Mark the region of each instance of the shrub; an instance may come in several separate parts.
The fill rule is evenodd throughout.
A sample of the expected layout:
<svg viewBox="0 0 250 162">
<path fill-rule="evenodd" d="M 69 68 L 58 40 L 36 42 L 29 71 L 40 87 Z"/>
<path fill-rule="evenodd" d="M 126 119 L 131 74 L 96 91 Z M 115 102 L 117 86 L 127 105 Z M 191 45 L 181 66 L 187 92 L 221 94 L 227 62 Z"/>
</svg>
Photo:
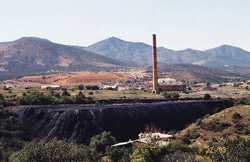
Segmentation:
<svg viewBox="0 0 250 162">
<path fill-rule="evenodd" d="M 129 162 L 130 160 L 129 154 L 130 155 L 132 151 L 132 148 L 120 147 L 113 147 L 109 149 L 108 149 L 107 153 L 110 158 L 111 158 L 112 162 Z"/>
<path fill-rule="evenodd" d="M 239 103 L 243 105 L 250 105 L 250 99 L 246 98 L 241 98 L 243 99 L 240 99 Z"/>
<path fill-rule="evenodd" d="M 163 92 L 162 95 L 165 99 L 175 99 L 176 100 L 180 98 L 178 97 L 180 97 L 178 93 L 175 93 Z"/>
<path fill-rule="evenodd" d="M 8 93 L 11 94 L 12 92 L 11 88 L 10 90 L 9 88 Z"/>
<path fill-rule="evenodd" d="M 75 103 L 79 104 L 86 103 L 86 98 L 84 94 L 80 91 L 75 97 Z"/>
<path fill-rule="evenodd" d="M 1 93 L 0 96 L 0 106 L 3 106 L 5 102 L 5 99 L 3 95 Z"/>
<path fill-rule="evenodd" d="M 0 161 L 3 162 L 8 162 L 11 155 L 12 154 L 17 151 L 21 150 L 24 144 L 23 142 L 15 138 L 9 138 L 11 137 L 5 138 L 1 137 L 0 140 Z"/>
<path fill-rule="evenodd" d="M 16 114 L 9 111 L 5 109 L 0 109 L 0 161 L 3 162 L 8 162 L 8 159 L 10 155 L 14 152 L 19 150 L 22 148 L 23 144 L 24 143 L 19 140 L 28 140 L 28 136 L 21 126 L 20 124 L 19 126 L 18 120 Z"/>
<path fill-rule="evenodd" d="M 205 129 L 206 130 L 217 132 L 224 131 L 222 130 L 226 129 L 231 126 L 231 124 L 226 122 L 221 122 L 217 120 L 212 120 L 214 121 L 211 121 L 207 123 L 203 123 L 201 124 L 201 128 Z"/>
<path fill-rule="evenodd" d="M 52 96 L 48 95 L 43 94 L 45 93 L 37 92 L 30 92 L 32 93 L 28 93 L 19 98 L 19 103 L 23 105 L 40 105 L 55 104 L 56 102 L 56 98 Z"/>
<path fill-rule="evenodd" d="M 189 147 L 186 145 L 180 142 L 176 141 L 177 142 L 172 142 L 165 146 L 149 145 L 140 146 L 136 148 L 130 156 L 131 162 L 178 162 L 183 160 L 183 158 L 180 154 L 185 155 L 189 156 L 189 158 L 193 160 L 185 162 L 196 162 L 195 158 L 194 150 Z"/>
<path fill-rule="evenodd" d="M 62 94 L 62 96 L 71 96 L 67 89 L 65 88 L 64 87 Z"/>
<path fill-rule="evenodd" d="M 239 122 L 242 118 L 242 116 L 237 112 L 235 112 L 232 117 L 233 122 L 235 123 Z"/>
<path fill-rule="evenodd" d="M 11 89 L 10 87 L 4 86 L 3 90 L 7 91 Z"/>
<path fill-rule="evenodd" d="M 182 140 L 183 143 L 188 145 L 192 143 L 191 142 L 189 138 L 187 137 L 183 137 Z"/>
<path fill-rule="evenodd" d="M 85 86 L 84 88 L 84 84 L 83 86 L 82 84 L 78 86 L 78 90 L 82 91 L 83 89 L 84 91 Z"/>
<path fill-rule="evenodd" d="M 210 94 L 205 94 L 204 97 L 205 100 L 210 100 L 212 98 Z"/>
<path fill-rule="evenodd" d="M 200 135 L 196 130 L 195 130 L 193 130 L 190 132 L 189 133 L 187 136 L 188 138 L 192 139 L 196 139 L 201 136 Z"/>
<path fill-rule="evenodd" d="M 164 156 L 164 158 L 162 162 L 199 162 L 196 159 L 196 158 L 195 154 L 191 153 L 187 153 L 179 151 L 176 151 L 176 152 L 172 154 L 168 154 Z"/>
<path fill-rule="evenodd" d="M 209 156 L 213 162 L 248 162 L 250 158 L 250 140 L 248 139 L 239 138 L 235 139 L 232 139 L 234 140 L 229 139 L 218 141 L 214 141 L 208 145 L 210 146 L 206 152 L 207 156 Z"/>
<path fill-rule="evenodd" d="M 241 122 L 238 123 L 234 125 L 236 126 L 234 126 L 236 130 L 236 133 L 247 135 L 249 135 L 250 133 L 250 127 L 247 125 L 243 123 L 239 123 Z"/>
<path fill-rule="evenodd" d="M 197 119 L 196 122 L 196 123 L 199 127 L 203 122 L 202 119 Z"/>
<path fill-rule="evenodd" d="M 53 140 L 46 143 L 41 143 L 43 142 L 37 143 L 31 143 L 26 145 L 23 149 L 16 153 L 11 156 L 10 161 L 13 162 L 73 162 L 71 161 L 78 162 L 85 162 L 94 161 L 94 159 L 92 159 L 90 151 L 85 147 L 81 145 L 68 144 L 62 141 L 59 141 Z"/>
<path fill-rule="evenodd" d="M 104 132 L 98 135 L 92 137 L 90 141 L 90 144 L 89 145 L 93 152 L 96 152 L 98 154 L 104 154 L 108 148 L 110 148 L 112 144 L 114 144 L 116 141 L 116 139 L 112 136 L 110 132 L 108 132 L 104 131 Z"/>
<path fill-rule="evenodd" d="M 88 90 L 99 90 L 101 88 L 99 86 L 95 85 L 88 85 L 84 87 Z"/>
</svg>

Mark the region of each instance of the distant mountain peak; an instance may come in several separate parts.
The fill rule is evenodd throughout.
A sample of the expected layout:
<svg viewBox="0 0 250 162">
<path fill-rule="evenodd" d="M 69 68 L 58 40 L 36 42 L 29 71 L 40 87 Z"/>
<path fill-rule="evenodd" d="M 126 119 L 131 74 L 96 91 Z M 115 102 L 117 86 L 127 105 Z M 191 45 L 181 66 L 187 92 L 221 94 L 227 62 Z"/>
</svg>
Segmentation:
<svg viewBox="0 0 250 162">
<path fill-rule="evenodd" d="M 15 41 L 17 42 L 30 41 L 34 42 L 35 40 L 35 42 L 39 41 L 48 42 L 52 42 L 47 39 L 36 37 L 23 37 Z"/>
<path fill-rule="evenodd" d="M 104 42 L 111 44 L 117 45 L 120 44 L 139 44 L 145 46 L 151 46 L 147 44 L 142 42 L 137 42 L 127 41 L 123 39 L 113 36 L 111 37 L 106 39 L 102 41 L 96 43 L 96 44 Z"/>
<path fill-rule="evenodd" d="M 177 51 L 180 52 L 188 52 L 199 51 L 191 48 L 185 48 L 187 49 L 179 50 Z"/>
<path fill-rule="evenodd" d="M 113 36 L 104 40 L 102 40 L 106 42 L 117 43 L 122 43 L 127 42 L 117 37 Z"/>
<path fill-rule="evenodd" d="M 226 44 L 222 45 L 211 49 L 234 49 L 243 50 L 243 49 L 238 47 Z"/>
<path fill-rule="evenodd" d="M 244 53 L 242 52 L 249 54 L 250 54 L 250 52 L 241 48 L 234 46 L 225 44 L 211 49 L 206 50 L 207 52 L 216 51 L 225 51 L 225 53 L 229 53 L 229 54 L 233 52 L 236 53 Z"/>
<path fill-rule="evenodd" d="M 114 36 L 111 37 L 107 39 L 112 40 L 119 40 L 124 41 L 122 39 Z"/>
</svg>

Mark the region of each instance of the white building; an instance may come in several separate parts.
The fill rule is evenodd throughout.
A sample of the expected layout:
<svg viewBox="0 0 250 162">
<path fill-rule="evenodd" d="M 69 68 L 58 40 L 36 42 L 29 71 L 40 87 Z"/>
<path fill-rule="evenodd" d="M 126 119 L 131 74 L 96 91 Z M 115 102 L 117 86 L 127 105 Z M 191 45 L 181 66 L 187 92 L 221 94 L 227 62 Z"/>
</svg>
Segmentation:
<svg viewBox="0 0 250 162">
<path fill-rule="evenodd" d="M 182 82 L 175 80 L 177 79 L 171 78 L 160 78 L 159 80 L 158 78 L 158 83 L 162 85 L 177 85 L 184 84 Z"/>
<path fill-rule="evenodd" d="M 42 84 L 41 89 L 49 89 L 47 88 L 56 89 L 60 89 L 62 87 L 59 85 L 43 85 Z"/>
</svg>

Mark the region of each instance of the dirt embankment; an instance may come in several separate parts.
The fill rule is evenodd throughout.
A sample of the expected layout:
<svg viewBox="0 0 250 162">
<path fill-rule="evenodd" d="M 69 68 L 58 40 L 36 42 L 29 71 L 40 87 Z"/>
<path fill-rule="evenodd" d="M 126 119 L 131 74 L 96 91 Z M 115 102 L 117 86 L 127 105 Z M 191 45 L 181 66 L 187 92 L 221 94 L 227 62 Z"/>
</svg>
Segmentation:
<svg viewBox="0 0 250 162">
<path fill-rule="evenodd" d="M 119 140 L 126 140 L 137 137 L 138 133 L 144 130 L 145 126 L 149 125 L 153 125 L 165 131 L 181 129 L 203 116 L 207 114 L 212 114 L 228 107 L 232 106 L 232 103 L 228 101 L 171 101 L 167 102 L 147 103 L 114 104 L 110 105 L 67 105 L 33 106 L 24 106 L 8 108 L 16 111 L 19 117 L 21 123 L 29 133 L 32 139 L 49 139 L 53 138 L 64 139 L 70 142 L 84 143 L 88 141 L 92 135 L 98 134 L 105 130 L 110 131 Z"/>
</svg>

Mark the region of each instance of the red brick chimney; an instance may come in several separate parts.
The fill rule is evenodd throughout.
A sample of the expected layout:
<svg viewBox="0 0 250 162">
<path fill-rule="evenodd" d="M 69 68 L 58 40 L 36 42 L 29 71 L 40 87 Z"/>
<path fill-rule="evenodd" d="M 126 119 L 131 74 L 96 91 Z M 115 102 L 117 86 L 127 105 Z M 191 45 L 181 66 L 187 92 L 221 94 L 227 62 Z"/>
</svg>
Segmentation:
<svg viewBox="0 0 250 162">
<path fill-rule="evenodd" d="M 152 80 L 153 86 L 152 93 L 157 94 L 159 93 L 158 79 L 157 72 L 157 47 L 156 36 L 157 35 L 153 34 L 153 40 L 152 55 Z"/>
</svg>

